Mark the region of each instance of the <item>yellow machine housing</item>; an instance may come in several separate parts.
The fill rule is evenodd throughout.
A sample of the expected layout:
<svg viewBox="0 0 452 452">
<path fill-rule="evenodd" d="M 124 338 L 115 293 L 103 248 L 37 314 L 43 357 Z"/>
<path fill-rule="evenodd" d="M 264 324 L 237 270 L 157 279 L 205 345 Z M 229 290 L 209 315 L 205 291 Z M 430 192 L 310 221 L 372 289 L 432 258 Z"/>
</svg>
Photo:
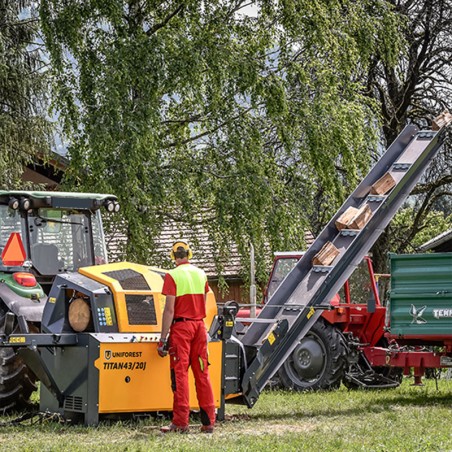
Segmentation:
<svg viewBox="0 0 452 452">
<path fill-rule="evenodd" d="M 108 286 L 113 294 L 117 322 L 119 332 L 136 333 L 160 333 L 162 316 L 165 302 L 165 298 L 161 293 L 163 285 L 163 279 L 166 271 L 161 269 L 128 262 L 115 263 L 81 268 L 79 271 L 82 275 Z M 150 316 L 147 323 L 145 319 L 141 320 L 143 323 L 138 324 L 130 319 L 133 308 L 127 304 L 127 296 L 134 296 L 140 298 L 148 303 L 154 303 L 151 310 L 155 314 Z M 212 291 L 207 294 L 206 305 L 206 317 L 205 322 L 207 330 L 209 328 L 215 315 L 217 315 L 217 308 L 214 295 Z M 120 280 L 120 276 L 132 271 L 140 276 L 147 284 L 148 288 L 136 277 Z M 124 280 L 129 281 L 124 285 Z"/>
<path fill-rule="evenodd" d="M 157 355 L 157 342 L 113 343 L 100 343 L 100 357 L 93 363 L 99 371 L 99 413 L 162 411 L 171 411 L 173 398 L 169 370 L 169 356 L 162 359 Z M 216 407 L 220 407 L 221 381 L 222 341 L 209 343 L 209 355 L 211 364 L 209 370 L 212 383 Z M 193 374 L 189 372 L 190 402 L 191 409 L 198 409 Z"/>
<path fill-rule="evenodd" d="M 77 344 L 58 347 L 54 350 L 41 349 L 41 357 L 64 396 L 64 406 L 59 408 L 57 399 L 45 385 L 41 385 L 41 410 L 62 410 L 67 417 L 70 413 L 84 415 L 86 424 L 96 424 L 101 414 L 167 411 L 171 411 L 173 398 L 171 386 L 169 357 L 161 358 L 156 351 L 160 337 L 162 317 L 165 300 L 161 293 L 165 271 L 137 264 L 124 262 L 83 268 L 76 274 L 57 275 L 44 314 L 43 326 L 46 332 L 57 334 L 75 332 L 68 329 L 68 320 L 62 322 L 61 316 L 66 314 L 72 300 L 85 299 L 93 319 L 87 331 L 77 333 Z M 209 369 L 212 383 L 216 407 L 221 407 L 221 390 L 223 342 L 217 338 L 208 343 L 210 365 Z M 208 330 L 217 313 L 217 309 L 213 292 L 207 294 L 207 315 L 205 322 Z M 198 409 L 193 375 L 189 371 L 190 407 L 194 410 Z"/>
</svg>

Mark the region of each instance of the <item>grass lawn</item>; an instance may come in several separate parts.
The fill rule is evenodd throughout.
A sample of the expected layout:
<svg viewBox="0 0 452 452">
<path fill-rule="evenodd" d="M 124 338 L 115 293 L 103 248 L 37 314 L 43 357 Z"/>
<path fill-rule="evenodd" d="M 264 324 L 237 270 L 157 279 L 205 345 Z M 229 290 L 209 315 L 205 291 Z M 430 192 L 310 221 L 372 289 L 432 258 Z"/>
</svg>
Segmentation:
<svg viewBox="0 0 452 452">
<path fill-rule="evenodd" d="M 16 426 L 0 426 L 0 449 L 6 451 L 191 451 L 426 451 L 452 451 L 452 380 L 439 380 L 437 390 L 434 380 L 426 380 L 424 387 L 411 387 L 411 379 L 405 379 L 400 389 L 369 391 L 349 391 L 343 387 L 338 391 L 330 393 L 295 393 L 280 391 L 265 391 L 253 409 L 235 405 L 226 405 L 227 419 L 218 425 L 214 435 L 199 434 L 199 421 L 194 420 L 190 433 L 186 435 L 174 434 L 164 436 L 159 433 L 159 427 L 167 424 L 168 420 L 149 419 L 131 422 L 117 422 L 103 423 L 96 427 L 61 425 L 55 422 L 27 423 Z M 16 418 L 17 414 L 10 417 L 0 415 L 0 423 Z"/>
</svg>

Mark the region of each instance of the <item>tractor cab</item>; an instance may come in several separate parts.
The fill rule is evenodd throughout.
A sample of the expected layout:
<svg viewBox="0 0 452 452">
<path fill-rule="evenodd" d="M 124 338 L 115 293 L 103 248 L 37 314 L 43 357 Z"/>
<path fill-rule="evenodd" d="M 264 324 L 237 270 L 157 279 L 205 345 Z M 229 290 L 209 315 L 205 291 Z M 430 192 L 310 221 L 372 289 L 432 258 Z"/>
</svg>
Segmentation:
<svg viewBox="0 0 452 452">
<path fill-rule="evenodd" d="M 113 212 L 118 205 L 114 196 L 51 192 L 0 192 L 0 272 L 9 273 L 27 271 L 34 275 L 46 291 L 57 274 L 76 271 L 80 268 L 97 264 L 107 263 L 107 253 L 103 234 L 101 214 L 99 208 L 103 205 Z"/>
</svg>

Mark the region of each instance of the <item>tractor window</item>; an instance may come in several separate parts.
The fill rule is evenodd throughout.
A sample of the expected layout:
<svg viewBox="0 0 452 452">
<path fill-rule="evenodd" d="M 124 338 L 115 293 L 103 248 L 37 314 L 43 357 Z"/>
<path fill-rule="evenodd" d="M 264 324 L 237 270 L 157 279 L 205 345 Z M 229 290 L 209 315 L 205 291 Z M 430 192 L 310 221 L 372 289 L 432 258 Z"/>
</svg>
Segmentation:
<svg viewBox="0 0 452 452">
<path fill-rule="evenodd" d="M 368 268 L 366 260 L 363 260 L 357 267 L 349 279 L 351 303 L 356 304 L 365 304 L 368 302 L 369 298 L 373 296 L 372 287 Z M 344 288 L 341 288 L 339 293 L 342 300 L 346 299 L 344 292 Z"/>
<path fill-rule="evenodd" d="M 94 264 L 94 259 L 90 213 L 68 210 L 41 209 L 29 215 L 29 225 L 31 252 L 31 260 L 37 271 L 43 275 L 54 275 L 64 271 L 74 271 L 81 267 Z"/>
<path fill-rule="evenodd" d="M 276 260 L 273 267 L 268 286 L 266 297 L 266 302 L 271 297 L 284 279 L 288 274 L 295 266 L 300 258 L 282 258 Z"/>
<path fill-rule="evenodd" d="M 390 275 L 388 274 L 380 274 L 376 275 L 376 282 L 380 301 L 383 306 L 387 306 L 389 296 L 390 288 Z"/>
<path fill-rule="evenodd" d="M 95 214 L 92 218 L 92 228 L 94 249 L 95 261 L 96 265 L 100 264 L 104 264 L 108 263 L 107 251 L 106 246 L 103 230 L 102 220 L 100 210 L 97 210 Z"/>
<path fill-rule="evenodd" d="M 22 226 L 22 222 L 21 217 L 18 211 L 10 209 L 7 205 L 0 205 L 0 257 L 12 233 L 20 233 L 23 241 Z M 3 264 L 0 260 L 0 269 L 4 268 Z"/>
</svg>

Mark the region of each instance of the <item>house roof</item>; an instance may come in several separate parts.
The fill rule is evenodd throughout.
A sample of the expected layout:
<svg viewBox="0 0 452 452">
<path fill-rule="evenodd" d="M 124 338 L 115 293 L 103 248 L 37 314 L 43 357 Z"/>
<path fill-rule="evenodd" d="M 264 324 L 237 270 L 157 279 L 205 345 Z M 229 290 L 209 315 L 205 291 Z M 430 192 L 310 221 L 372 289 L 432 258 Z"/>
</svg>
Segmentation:
<svg viewBox="0 0 452 452">
<path fill-rule="evenodd" d="M 157 247 L 156 252 L 160 259 L 155 260 L 163 260 L 167 259 L 169 265 L 170 261 L 169 253 L 172 246 L 175 241 L 182 239 L 187 241 L 192 249 L 193 255 L 191 262 L 204 270 L 209 278 L 213 278 L 217 277 L 218 273 L 216 268 L 212 243 L 205 231 L 194 231 L 191 229 L 177 226 L 173 224 L 167 224 L 163 229 L 157 241 Z M 114 233 L 106 236 L 107 248 L 110 261 L 120 261 L 124 259 L 122 250 L 127 239 L 125 235 L 120 233 Z M 236 246 L 232 245 L 230 251 L 230 258 L 225 262 L 223 262 L 223 268 L 222 275 L 230 279 L 239 277 L 241 267 L 240 256 Z"/>
<path fill-rule="evenodd" d="M 194 264 L 202 268 L 210 278 L 218 277 L 218 273 L 215 265 L 214 252 L 211 240 L 206 232 L 201 230 L 196 232 L 186 228 L 174 229 L 174 224 L 171 228 L 168 224 L 163 230 L 159 238 L 158 252 L 168 255 L 173 243 L 179 239 L 183 239 L 187 240 L 193 250 L 193 257 L 191 260 Z M 236 245 L 231 243 L 230 250 L 230 256 L 228 260 L 222 263 L 223 269 L 222 273 L 225 278 L 239 278 L 242 266 L 241 258 L 249 259 L 249 256 L 241 256 Z M 307 246 L 310 246 L 314 240 L 312 233 L 306 231 L 305 238 Z"/>
<path fill-rule="evenodd" d="M 163 230 L 159 237 L 157 251 L 164 256 L 169 256 L 169 252 L 174 242 L 180 239 L 186 239 L 192 249 L 193 255 L 191 262 L 204 270 L 209 277 L 216 277 L 218 274 L 215 263 L 215 256 L 212 247 L 212 243 L 205 231 L 193 231 L 182 228 L 178 230 L 173 227 L 166 226 Z M 236 245 L 230 246 L 230 257 L 226 262 L 222 262 L 223 268 L 223 276 L 238 277 L 241 267 L 241 260 Z"/>
<path fill-rule="evenodd" d="M 174 242 L 181 239 L 186 240 L 191 246 L 193 253 L 192 263 L 202 268 L 210 279 L 218 278 L 218 273 L 215 262 L 214 255 L 215 253 L 207 232 L 201 229 L 197 231 L 191 230 L 193 229 L 172 223 L 165 225 L 158 239 L 156 253 L 163 259 L 167 258 L 169 264 L 169 256 L 170 250 Z M 222 262 L 222 276 L 228 280 L 240 278 L 242 266 L 241 257 L 236 245 L 232 244 L 230 248 L 230 258 L 226 261 Z M 111 261 L 120 261 L 124 259 L 123 254 L 121 250 L 126 240 L 125 234 L 111 234 L 106 237 L 108 253 Z M 314 242 L 314 236 L 309 232 L 305 232 L 305 240 L 308 247 Z M 297 250 L 296 254 L 301 253 Z"/>
<path fill-rule="evenodd" d="M 214 279 L 218 277 L 218 273 L 215 263 L 213 245 L 206 231 L 201 229 L 194 230 L 186 226 L 168 222 L 164 227 L 162 232 L 157 241 L 157 252 L 161 258 L 169 257 L 169 251 L 175 240 L 184 239 L 189 242 L 193 250 L 193 257 L 191 261 L 196 265 L 204 269 L 209 278 Z M 56 190 L 69 163 L 67 158 L 53 151 L 49 157 L 36 156 L 35 161 L 26 168 L 23 176 L 24 180 L 45 184 L 48 190 Z M 227 280 L 239 278 L 241 267 L 241 257 L 235 244 L 230 245 L 230 256 L 228 260 L 222 263 L 222 274 Z M 106 235 L 107 248 L 109 256 L 111 262 L 124 260 L 123 250 L 126 239 L 124 234 L 116 232 Z M 313 234 L 307 231 L 305 237 L 307 247 L 311 245 L 314 240 Z"/>
<path fill-rule="evenodd" d="M 423 252 L 431 250 L 437 252 L 447 252 L 452 251 L 452 229 L 450 229 L 437 236 L 425 243 L 421 245 L 418 249 Z"/>
<path fill-rule="evenodd" d="M 22 179 L 25 181 L 29 181 L 38 184 L 43 184 L 47 190 L 53 190 L 57 189 L 63 177 L 65 171 L 69 163 L 68 159 L 61 155 L 51 151 L 49 155 L 36 155 L 33 161 L 26 166 L 22 175 Z"/>
</svg>

